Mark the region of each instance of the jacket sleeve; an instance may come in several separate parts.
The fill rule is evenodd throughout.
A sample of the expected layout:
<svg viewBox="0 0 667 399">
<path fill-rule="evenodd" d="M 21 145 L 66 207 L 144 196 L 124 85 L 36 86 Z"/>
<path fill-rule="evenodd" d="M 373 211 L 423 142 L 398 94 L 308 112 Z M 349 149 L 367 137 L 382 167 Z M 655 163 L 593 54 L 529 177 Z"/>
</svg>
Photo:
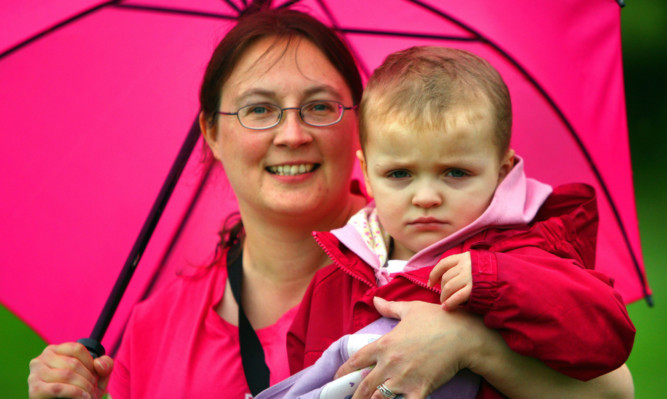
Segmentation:
<svg viewBox="0 0 667 399">
<path fill-rule="evenodd" d="M 466 307 L 469 311 L 482 315 L 487 326 L 499 331 L 510 348 L 523 355 L 538 358 L 551 368 L 577 379 L 588 380 L 616 369 L 626 361 L 633 345 L 635 330 L 621 297 L 613 288 L 613 280 L 592 269 L 594 262 L 596 224 L 596 212 L 592 213 L 590 201 L 581 197 L 578 206 L 568 207 L 564 213 L 554 212 L 537 221 L 528 229 L 510 237 L 491 244 L 480 242 L 471 247 L 473 289 Z"/>
</svg>

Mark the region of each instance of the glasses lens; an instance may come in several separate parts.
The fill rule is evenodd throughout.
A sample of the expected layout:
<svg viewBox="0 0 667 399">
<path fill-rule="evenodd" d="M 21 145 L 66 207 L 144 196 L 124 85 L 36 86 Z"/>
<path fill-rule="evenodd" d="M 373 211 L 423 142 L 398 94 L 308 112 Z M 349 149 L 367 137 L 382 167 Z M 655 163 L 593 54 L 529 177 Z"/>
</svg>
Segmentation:
<svg viewBox="0 0 667 399">
<path fill-rule="evenodd" d="M 342 105 L 333 101 L 316 101 L 304 105 L 301 109 L 301 114 L 304 121 L 305 122 L 311 125 L 318 126 L 324 126 L 336 123 L 340 120 L 343 109 Z"/>
<path fill-rule="evenodd" d="M 238 116 L 241 123 L 248 128 L 265 128 L 273 126 L 279 121 L 281 112 L 280 108 L 275 105 L 269 104 L 254 104 L 240 108 L 238 112 Z"/>
</svg>

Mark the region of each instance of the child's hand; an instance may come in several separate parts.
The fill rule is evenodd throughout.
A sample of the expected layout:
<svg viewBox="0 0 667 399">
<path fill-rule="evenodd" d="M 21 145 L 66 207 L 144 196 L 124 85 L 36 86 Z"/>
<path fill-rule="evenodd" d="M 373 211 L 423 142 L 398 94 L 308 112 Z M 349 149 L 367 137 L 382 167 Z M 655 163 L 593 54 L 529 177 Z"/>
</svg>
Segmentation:
<svg viewBox="0 0 667 399">
<path fill-rule="evenodd" d="M 442 291 L 440 299 L 444 310 L 452 310 L 458 307 L 469 299 L 472 289 L 471 257 L 469 251 L 461 254 L 452 255 L 440 260 L 430 273 L 428 283 L 429 287 L 433 287 L 440 282 Z"/>
</svg>

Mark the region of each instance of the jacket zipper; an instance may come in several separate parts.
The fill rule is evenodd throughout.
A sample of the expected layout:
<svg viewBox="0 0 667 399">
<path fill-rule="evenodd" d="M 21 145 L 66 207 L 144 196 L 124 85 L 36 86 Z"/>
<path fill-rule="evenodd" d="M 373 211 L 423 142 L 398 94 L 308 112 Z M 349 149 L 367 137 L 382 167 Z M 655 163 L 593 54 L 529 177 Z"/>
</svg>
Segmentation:
<svg viewBox="0 0 667 399">
<path fill-rule="evenodd" d="M 429 287 L 427 284 L 420 280 L 405 273 L 399 273 L 395 275 L 394 274 L 394 278 L 399 278 L 399 277 L 407 280 L 418 286 L 426 289 L 438 294 L 441 294 L 441 290 L 439 288 L 433 287 Z"/>
<path fill-rule="evenodd" d="M 374 284 L 362 277 L 353 272 L 346 267 L 337 259 L 338 257 L 333 254 L 329 249 L 328 245 L 325 244 L 320 238 L 319 234 L 313 234 L 314 237 L 319 246 L 321 247 L 330 259 L 334 262 L 337 267 L 355 279 L 367 285 L 372 288 L 377 287 L 377 284 Z"/>
</svg>

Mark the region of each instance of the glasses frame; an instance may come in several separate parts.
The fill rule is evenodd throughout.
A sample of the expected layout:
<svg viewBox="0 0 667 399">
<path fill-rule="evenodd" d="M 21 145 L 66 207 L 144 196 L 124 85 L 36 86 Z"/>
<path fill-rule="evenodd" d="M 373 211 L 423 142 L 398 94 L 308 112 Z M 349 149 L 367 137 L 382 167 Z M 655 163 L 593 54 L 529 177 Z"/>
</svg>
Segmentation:
<svg viewBox="0 0 667 399">
<path fill-rule="evenodd" d="M 315 127 L 327 127 L 339 123 L 342 119 L 345 111 L 350 110 L 356 110 L 359 105 L 355 105 L 348 107 L 337 101 L 331 100 L 317 100 L 309 102 L 298 107 L 279 107 L 278 105 L 270 103 L 256 103 L 241 107 L 235 112 L 230 112 L 218 111 L 217 113 L 221 115 L 227 115 L 225 116 L 235 115 L 240 124 L 245 128 L 253 130 L 266 130 L 274 127 L 280 124 L 283 119 L 284 111 L 293 110 L 297 110 L 300 120 L 307 125 Z M 247 126 L 242 122 L 239 114 L 243 109 L 251 107 L 260 106 L 261 104 L 278 108 L 280 112 L 275 123 L 269 126 L 263 127 L 251 127 Z M 335 103 L 339 106 L 340 114 L 337 120 L 333 122 L 325 124 L 313 124 L 304 120 L 303 113 L 303 109 L 315 103 L 321 102 Z"/>
</svg>

